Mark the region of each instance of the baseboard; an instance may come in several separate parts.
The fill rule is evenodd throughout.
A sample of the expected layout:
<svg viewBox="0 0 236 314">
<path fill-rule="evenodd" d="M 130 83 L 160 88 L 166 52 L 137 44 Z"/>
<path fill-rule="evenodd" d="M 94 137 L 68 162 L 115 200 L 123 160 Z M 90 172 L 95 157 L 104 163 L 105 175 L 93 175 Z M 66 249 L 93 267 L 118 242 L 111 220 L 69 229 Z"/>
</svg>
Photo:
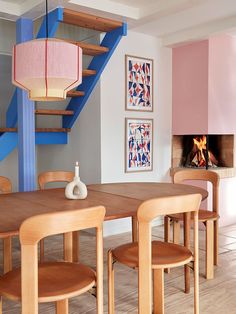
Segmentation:
<svg viewBox="0 0 236 314">
<path fill-rule="evenodd" d="M 110 221 L 105 221 L 103 227 L 103 233 L 104 237 L 120 234 L 128 232 L 131 232 L 132 229 L 131 218 L 125 218 L 121 219 L 118 219 Z M 162 217 L 158 217 L 160 218 L 154 220 L 152 225 L 155 226 L 162 225 L 163 223 L 163 219 Z"/>
</svg>

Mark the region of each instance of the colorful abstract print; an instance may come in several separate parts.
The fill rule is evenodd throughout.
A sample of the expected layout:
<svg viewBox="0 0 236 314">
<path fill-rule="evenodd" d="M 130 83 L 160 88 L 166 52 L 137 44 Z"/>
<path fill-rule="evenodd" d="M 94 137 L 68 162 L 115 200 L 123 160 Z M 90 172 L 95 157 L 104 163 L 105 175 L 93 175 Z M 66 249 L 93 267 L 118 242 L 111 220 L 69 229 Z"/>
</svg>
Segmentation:
<svg viewBox="0 0 236 314">
<path fill-rule="evenodd" d="M 137 123 L 139 122 L 128 122 L 128 170 L 149 170 L 151 167 L 151 146 L 152 130 L 152 126 L 151 122 Z"/>
<path fill-rule="evenodd" d="M 128 59 L 128 91 L 127 95 L 128 109 L 141 110 L 147 110 L 152 111 L 152 98 L 151 91 L 152 93 L 151 79 L 151 75 L 152 71 L 151 66 L 151 61 L 142 61 L 138 59 Z"/>
</svg>

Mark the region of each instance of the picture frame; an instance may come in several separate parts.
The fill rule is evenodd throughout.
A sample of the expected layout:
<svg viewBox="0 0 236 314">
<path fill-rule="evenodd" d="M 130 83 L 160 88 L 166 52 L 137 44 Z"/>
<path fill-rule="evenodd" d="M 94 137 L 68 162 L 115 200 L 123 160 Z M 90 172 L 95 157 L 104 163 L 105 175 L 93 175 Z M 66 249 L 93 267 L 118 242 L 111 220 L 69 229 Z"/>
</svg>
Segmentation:
<svg viewBox="0 0 236 314">
<path fill-rule="evenodd" d="M 128 55 L 125 55 L 125 85 L 126 83 L 125 89 L 126 93 L 125 94 L 125 109 L 128 111 L 132 111 L 153 112 L 153 63 L 154 63 L 153 59 L 146 58 Z"/>
<path fill-rule="evenodd" d="M 153 169 L 153 119 L 126 118 L 125 121 L 125 173 L 135 172 L 152 171 Z"/>
</svg>

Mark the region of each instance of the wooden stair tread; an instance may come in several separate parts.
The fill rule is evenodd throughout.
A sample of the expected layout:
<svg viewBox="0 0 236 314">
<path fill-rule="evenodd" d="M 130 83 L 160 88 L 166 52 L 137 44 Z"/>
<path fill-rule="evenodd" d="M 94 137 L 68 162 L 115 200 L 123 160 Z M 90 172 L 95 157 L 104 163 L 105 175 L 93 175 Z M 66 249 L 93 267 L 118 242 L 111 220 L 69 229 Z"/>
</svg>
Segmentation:
<svg viewBox="0 0 236 314">
<path fill-rule="evenodd" d="M 36 109 L 35 112 L 35 114 L 42 115 L 65 115 L 70 116 L 74 114 L 74 111 L 68 110 L 59 110 L 43 109 Z"/>
<path fill-rule="evenodd" d="M 99 55 L 105 53 L 109 51 L 109 48 L 102 46 L 91 44 L 84 42 L 75 41 L 66 39 L 63 39 L 63 40 L 71 43 L 77 45 L 82 48 L 83 54 L 86 55 L 94 56 Z"/>
<path fill-rule="evenodd" d="M 66 132 L 70 132 L 70 129 L 68 128 L 36 128 L 35 131 L 38 132 L 61 132 L 65 133 Z M 17 128 L 0 128 L 0 133 L 11 132 L 17 132 Z"/>
<path fill-rule="evenodd" d="M 67 92 L 67 97 L 77 97 L 84 96 L 85 93 L 82 91 L 76 91 L 72 90 L 72 91 Z"/>
<path fill-rule="evenodd" d="M 96 70 L 92 70 L 86 69 L 84 71 L 83 69 L 82 76 L 84 77 L 96 75 Z"/>
<path fill-rule="evenodd" d="M 64 8 L 63 19 L 63 23 L 74 25 L 99 31 L 104 32 L 108 32 L 120 27 L 122 27 L 122 22 L 113 20 L 111 19 L 100 17 L 85 13 L 75 11 L 68 9 Z"/>
</svg>

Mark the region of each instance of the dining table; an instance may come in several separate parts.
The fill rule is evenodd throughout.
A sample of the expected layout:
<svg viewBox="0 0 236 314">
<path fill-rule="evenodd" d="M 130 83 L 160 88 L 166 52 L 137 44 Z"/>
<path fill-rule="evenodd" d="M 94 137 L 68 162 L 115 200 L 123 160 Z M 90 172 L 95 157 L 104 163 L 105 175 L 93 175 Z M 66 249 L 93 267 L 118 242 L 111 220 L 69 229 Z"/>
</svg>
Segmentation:
<svg viewBox="0 0 236 314">
<path fill-rule="evenodd" d="M 101 205 L 106 208 L 106 212 L 105 219 L 106 221 L 130 217 L 132 219 L 133 237 L 133 241 L 137 241 L 137 210 L 142 202 L 153 198 L 182 195 L 200 193 L 203 199 L 207 198 L 208 192 L 202 188 L 194 186 L 181 184 L 150 182 L 132 182 L 128 183 L 120 183 L 92 184 L 87 186 L 88 192 L 87 198 L 82 200 L 70 200 L 65 197 L 65 188 L 53 188 L 28 192 L 18 192 L 0 195 L 0 238 L 10 237 L 19 234 L 19 230 L 21 225 L 24 220 L 35 215 L 43 214 L 51 212 L 76 210 Z M 64 249 L 64 258 L 68 261 L 78 261 L 79 252 L 78 238 L 75 233 L 68 233 L 65 238 Z M 8 265 L 4 271 L 5 272 L 9 271 L 11 267 L 11 255 L 9 251 L 4 253 L 4 265 Z"/>
</svg>

